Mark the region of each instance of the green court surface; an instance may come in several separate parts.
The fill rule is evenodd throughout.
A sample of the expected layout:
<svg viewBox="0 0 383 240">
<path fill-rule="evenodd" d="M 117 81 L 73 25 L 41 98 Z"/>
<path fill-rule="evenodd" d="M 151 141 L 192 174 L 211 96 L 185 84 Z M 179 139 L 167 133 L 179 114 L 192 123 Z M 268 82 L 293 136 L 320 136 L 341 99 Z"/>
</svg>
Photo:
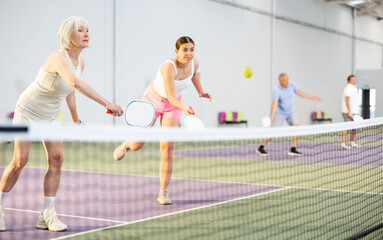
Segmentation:
<svg viewBox="0 0 383 240">
<path fill-rule="evenodd" d="M 370 209 L 379 208 L 382 199 L 382 195 L 368 196 L 357 194 L 346 195 L 339 192 L 326 191 L 319 194 L 317 190 L 289 189 L 280 191 L 204 208 L 140 222 L 118 227 L 106 229 L 70 238 L 71 239 L 110 239 L 111 235 L 115 239 L 164 239 L 344 239 L 367 228 L 381 219 L 377 215 L 373 218 L 367 218 L 365 212 L 355 211 L 354 207 Z M 338 204 L 342 204 L 345 209 L 337 209 Z"/>
</svg>

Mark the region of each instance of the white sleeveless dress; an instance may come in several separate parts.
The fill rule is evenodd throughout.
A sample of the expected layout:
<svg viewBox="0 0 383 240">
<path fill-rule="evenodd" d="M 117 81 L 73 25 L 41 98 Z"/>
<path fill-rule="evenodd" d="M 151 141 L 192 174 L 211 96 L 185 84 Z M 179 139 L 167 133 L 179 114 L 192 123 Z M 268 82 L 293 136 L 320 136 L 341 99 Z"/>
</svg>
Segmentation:
<svg viewBox="0 0 383 240">
<path fill-rule="evenodd" d="M 42 123 L 60 123 L 60 117 L 61 105 L 63 101 L 68 95 L 74 91 L 74 90 L 60 75 L 47 72 L 41 68 L 38 73 L 34 82 L 32 82 L 20 96 L 17 102 L 13 122 L 15 124 L 35 122 Z M 76 68 L 72 63 L 66 50 L 61 50 L 65 52 L 73 71 L 79 78 L 81 74 L 81 59 L 79 56 L 79 63 Z"/>
</svg>

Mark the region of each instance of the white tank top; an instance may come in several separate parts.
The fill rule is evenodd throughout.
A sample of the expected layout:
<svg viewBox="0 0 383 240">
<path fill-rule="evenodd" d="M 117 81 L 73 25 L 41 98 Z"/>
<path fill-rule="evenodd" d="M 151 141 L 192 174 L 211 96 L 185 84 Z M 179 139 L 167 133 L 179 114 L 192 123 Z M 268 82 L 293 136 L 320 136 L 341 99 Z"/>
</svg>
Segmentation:
<svg viewBox="0 0 383 240">
<path fill-rule="evenodd" d="M 45 71 L 41 67 L 35 79 L 20 96 L 17 102 L 14 123 L 29 122 L 58 122 L 60 118 L 61 105 L 63 100 L 75 90 L 57 73 L 50 73 Z M 65 52 L 73 71 L 79 78 L 81 74 L 81 59 L 79 56 L 79 63 L 76 68 L 72 63 L 66 50 L 61 50 Z"/>
<path fill-rule="evenodd" d="M 192 82 L 191 80 L 193 76 L 194 72 L 194 58 L 191 63 L 192 64 L 190 76 L 182 80 L 175 80 L 175 89 L 176 99 L 180 96 L 182 91 L 186 89 L 190 86 Z M 164 80 L 162 75 L 161 74 L 161 70 L 160 68 L 155 79 L 153 83 L 154 90 L 162 97 L 167 99 L 167 98 L 164 85 Z M 177 70 L 176 65 L 172 60 L 168 60 L 164 63 L 168 62 L 172 63 L 175 69 L 177 75 Z"/>
</svg>

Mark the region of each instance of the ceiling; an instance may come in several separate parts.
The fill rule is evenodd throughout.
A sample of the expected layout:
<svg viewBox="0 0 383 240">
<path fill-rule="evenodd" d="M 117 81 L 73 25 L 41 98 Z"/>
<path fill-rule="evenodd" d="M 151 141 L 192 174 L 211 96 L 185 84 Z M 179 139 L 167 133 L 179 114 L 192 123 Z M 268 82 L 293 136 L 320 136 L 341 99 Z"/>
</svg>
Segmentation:
<svg viewBox="0 0 383 240">
<path fill-rule="evenodd" d="M 322 2 L 330 4 L 337 4 L 346 5 L 356 9 L 357 11 L 357 16 L 359 17 L 364 16 L 368 16 L 373 17 L 379 20 L 383 20 L 383 0 L 320 0 L 320 2 Z"/>
</svg>

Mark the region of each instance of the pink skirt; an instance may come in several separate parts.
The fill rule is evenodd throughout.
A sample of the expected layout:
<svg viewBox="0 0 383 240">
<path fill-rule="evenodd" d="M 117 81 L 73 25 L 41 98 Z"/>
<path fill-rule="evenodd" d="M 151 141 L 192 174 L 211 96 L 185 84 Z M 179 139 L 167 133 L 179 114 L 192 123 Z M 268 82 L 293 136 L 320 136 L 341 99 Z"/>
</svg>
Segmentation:
<svg viewBox="0 0 383 240">
<path fill-rule="evenodd" d="M 182 110 L 177 108 L 173 106 L 169 103 L 168 99 L 163 98 L 156 93 L 153 88 L 152 85 L 149 85 L 144 92 L 141 99 L 143 101 L 147 101 L 152 103 L 155 107 L 155 121 L 160 115 L 162 118 L 179 119 L 180 119 L 182 115 Z M 177 99 L 177 100 L 181 101 L 181 97 L 180 95 Z"/>
</svg>

